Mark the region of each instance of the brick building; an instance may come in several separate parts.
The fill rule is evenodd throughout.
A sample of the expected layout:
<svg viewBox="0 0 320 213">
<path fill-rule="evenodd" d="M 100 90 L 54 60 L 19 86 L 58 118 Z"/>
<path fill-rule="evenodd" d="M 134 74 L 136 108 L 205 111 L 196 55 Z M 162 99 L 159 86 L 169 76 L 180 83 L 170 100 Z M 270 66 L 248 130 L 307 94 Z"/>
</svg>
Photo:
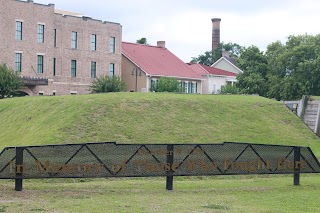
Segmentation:
<svg viewBox="0 0 320 213">
<path fill-rule="evenodd" d="M 102 75 L 116 75 L 121 76 L 121 62 L 122 26 L 117 23 L 97 20 L 67 11 L 55 10 L 54 4 L 44 5 L 35 3 L 31 0 L 24 1 L 12 0 L 0 0 L 0 49 L 0 64 L 4 63 L 15 70 L 20 72 L 25 82 L 25 86 L 21 91 L 30 95 L 53 95 L 82 94 L 89 93 L 89 85 L 95 77 Z"/>
</svg>

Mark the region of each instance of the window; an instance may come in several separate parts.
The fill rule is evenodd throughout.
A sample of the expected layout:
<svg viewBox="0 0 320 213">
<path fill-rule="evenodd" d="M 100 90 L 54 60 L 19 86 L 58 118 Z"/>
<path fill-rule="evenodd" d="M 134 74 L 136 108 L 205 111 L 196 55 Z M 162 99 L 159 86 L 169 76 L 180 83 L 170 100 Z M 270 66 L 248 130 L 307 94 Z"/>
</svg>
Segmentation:
<svg viewBox="0 0 320 213">
<path fill-rule="evenodd" d="M 16 40 L 22 40 L 22 22 L 20 21 L 16 21 Z"/>
<path fill-rule="evenodd" d="M 71 48 L 76 49 L 77 49 L 77 32 L 72 32 L 71 44 Z"/>
<path fill-rule="evenodd" d="M 58 30 L 54 29 L 54 47 L 56 47 L 57 35 L 57 31 Z"/>
<path fill-rule="evenodd" d="M 17 71 L 21 72 L 22 68 L 21 63 L 22 65 L 22 53 L 16 53 L 15 66 L 15 71 Z"/>
<path fill-rule="evenodd" d="M 56 74 L 56 58 L 53 58 L 53 76 L 57 75 Z"/>
<path fill-rule="evenodd" d="M 196 93 L 196 84 L 197 83 L 193 82 L 191 84 L 191 93 Z"/>
<path fill-rule="evenodd" d="M 110 72 L 109 76 L 112 77 L 114 76 L 114 65 L 115 67 L 114 63 L 110 63 Z"/>
<path fill-rule="evenodd" d="M 96 42 L 97 36 L 94 34 L 92 34 L 91 37 L 91 49 L 92 51 L 96 51 Z"/>
<path fill-rule="evenodd" d="M 109 44 L 109 52 L 111 53 L 115 53 L 115 37 L 110 37 Z"/>
<path fill-rule="evenodd" d="M 44 43 L 44 25 L 40 24 L 38 24 L 38 43 Z"/>
<path fill-rule="evenodd" d="M 213 83 L 213 88 L 212 93 L 215 94 L 217 93 L 217 90 L 216 85 L 217 84 Z"/>
<path fill-rule="evenodd" d="M 184 82 L 184 91 L 185 93 L 189 93 L 189 87 L 188 89 L 189 82 Z"/>
<path fill-rule="evenodd" d="M 153 92 L 157 92 L 158 90 L 158 79 L 151 79 L 151 85 L 150 90 Z"/>
<path fill-rule="evenodd" d="M 92 60 L 91 65 L 91 78 L 96 78 L 96 62 L 93 62 Z"/>
<path fill-rule="evenodd" d="M 43 69 L 44 67 L 44 63 L 43 59 L 44 61 L 44 56 L 42 55 L 38 55 L 38 60 L 37 69 L 37 73 L 41 74 L 45 71 Z"/>
<path fill-rule="evenodd" d="M 77 61 L 75 60 L 71 60 L 71 77 L 76 77 L 76 65 Z"/>
</svg>

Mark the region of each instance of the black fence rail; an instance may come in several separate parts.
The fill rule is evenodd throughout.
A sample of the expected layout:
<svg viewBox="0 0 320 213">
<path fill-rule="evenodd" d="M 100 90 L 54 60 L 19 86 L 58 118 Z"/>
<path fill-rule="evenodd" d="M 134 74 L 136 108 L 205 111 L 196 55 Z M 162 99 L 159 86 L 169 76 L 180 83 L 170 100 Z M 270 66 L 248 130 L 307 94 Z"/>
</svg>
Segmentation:
<svg viewBox="0 0 320 213">
<path fill-rule="evenodd" d="M 221 175 L 266 174 L 294 174 L 294 184 L 299 185 L 299 173 L 320 173 L 320 163 L 309 147 L 288 146 L 240 143 L 226 142 L 222 144 L 117 144 L 114 142 L 104 142 L 102 143 L 68 144 L 64 145 L 31 146 L 17 147 L 7 147 L 0 154 L 0 179 L 16 179 L 16 191 L 22 190 L 22 180 L 27 179 L 50 178 L 81 178 L 114 177 L 132 177 L 163 176 L 167 176 L 167 189 L 171 191 L 173 183 L 173 176 L 198 176 Z"/>
</svg>

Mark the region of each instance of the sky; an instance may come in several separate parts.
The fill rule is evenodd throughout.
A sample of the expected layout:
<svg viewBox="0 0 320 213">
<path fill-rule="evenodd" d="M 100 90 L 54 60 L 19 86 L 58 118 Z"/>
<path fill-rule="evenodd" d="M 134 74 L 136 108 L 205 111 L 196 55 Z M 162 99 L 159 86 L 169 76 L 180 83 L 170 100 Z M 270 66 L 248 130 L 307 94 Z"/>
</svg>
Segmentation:
<svg viewBox="0 0 320 213">
<path fill-rule="evenodd" d="M 254 45 L 258 47 L 261 51 L 265 51 L 269 44 L 278 40 L 284 43 L 289 35 L 297 35 L 308 34 L 315 35 L 320 33 L 318 22 L 320 19 L 320 1 L 316 0 L 227 0 L 160 0 L 118 0 L 114 1 L 102 0 L 34 0 L 35 3 L 45 4 L 54 3 L 56 9 L 78 12 L 95 19 L 120 23 L 122 26 L 122 41 L 135 43 L 139 38 L 146 37 L 149 45 L 156 45 L 157 41 L 165 41 L 168 49 L 185 62 L 189 62 L 192 58 L 211 50 L 212 34 L 212 25 L 211 18 L 221 18 L 220 33 L 221 41 L 226 43 L 231 42 L 247 47 Z"/>
</svg>

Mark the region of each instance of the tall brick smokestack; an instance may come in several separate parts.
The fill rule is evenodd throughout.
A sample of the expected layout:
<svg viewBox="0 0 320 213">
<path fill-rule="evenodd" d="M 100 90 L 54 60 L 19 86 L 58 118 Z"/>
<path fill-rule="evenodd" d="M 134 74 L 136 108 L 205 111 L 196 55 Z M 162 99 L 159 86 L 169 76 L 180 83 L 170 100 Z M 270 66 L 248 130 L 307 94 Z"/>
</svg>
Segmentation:
<svg viewBox="0 0 320 213">
<path fill-rule="evenodd" d="M 220 25 L 221 19 L 219 18 L 213 18 L 211 19 L 212 23 L 212 52 L 213 52 L 219 47 L 220 41 Z"/>
</svg>

